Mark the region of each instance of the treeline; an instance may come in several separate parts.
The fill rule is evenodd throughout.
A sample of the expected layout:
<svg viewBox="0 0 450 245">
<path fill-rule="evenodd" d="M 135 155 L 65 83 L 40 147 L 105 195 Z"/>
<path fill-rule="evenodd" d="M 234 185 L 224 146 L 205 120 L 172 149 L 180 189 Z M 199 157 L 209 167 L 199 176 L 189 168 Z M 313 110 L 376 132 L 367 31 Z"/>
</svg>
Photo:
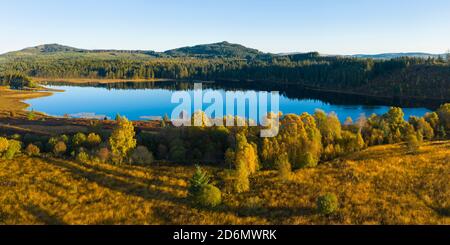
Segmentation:
<svg viewBox="0 0 450 245">
<path fill-rule="evenodd" d="M 9 86 L 10 88 L 17 89 L 29 88 L 33 88 L 37 87 L 37 84 L 30 78 L 22 74 L 18 73 L 10 73 L 12 74 L 0 75 L 0 86 Z"/>
<path fill-rule="evenodd" d="M 34 77 L 61 78 L 92 78 L 123 79 L 154 79 L 152 78 L 199 80 L 270 81 L 278 83 L 294 83 L 324 89 L 353 91 L 377 95 L 392 96 L 407 96 L 437 98 L 441 99 L 450 98 L 450 65 L 442 58 L 431 58 L 427 59 L 406 57 L 387 60 L 377 60 L 342 57 L 323 57 L 315 53 L 281 56 L 269 56 L 263 59 L 210 58 L 206 59 L 190 57 L 168 58 L 157 58 L 145 60 L 128 60 L 120 59 L 104 60 L 89 58 L 65 59 L 15 59 L 0 65 L 0 71 L 7 72 L 19 72 Z"/>
<path fill-rule="evenodd" d="M 406 122 L 401 108 L 391 108 L 385 115 L 373 115 L 367 118 L 362 116 L 354 123 L 350 118 L 343 124 L 339 121 L 335 113 L 326 113 L 318 109 L 312 116 L 307 113 L 301 115 L 289 114 L 280 117 L 279 134 L 272 138 L 259 138 L 260 127 L 225 127 L 221 126 L 205 127 L 173 127 L 166 117 L 162 122 L 159 131 L 135 131 L 132 124 L 122 117 L 118 117 L 117 125 L 122 128 L 127 128 L 127 133 L 117 133 L 117 137 L 125 138 L 113 147 L 110 139 L 115 133 L 103 128 L 101 120 L 93 121 L 88 134 L 63 135 L 56 137 L 37 136 L 29 134 L 12 136 L 11 139 L 21 140 L 24 146 L 32 144 L 42 153 L 47 153 L 57 156 L 73 157 L 86 153 L 91 160 L 95 159 L 103 161 L 107 161 L 119 151 L 123 155 L 123 159 L 112 162 L 136 162 L 136 158 L 130 158 L 137 145 L 141 146 L 139 154 L 151 155 L 151 159 L 165 162 L 223 164 L 231 168 L 241 160 L 250 161 L 252 172 L 260 168 L 269 169 L 276 169 L 280 161 L 288 161 L 292 168 L 314 167 L 321 162 L 327 161 L 375 145 L 407 142 L 418 146 L 423 140 L 448 139 L 450 134 L 450 104 L 444 104 L 436 112 L 428 113 L 423 117 L 412 117 Z M 204 125 L 207 125 L 208 118 L 203 117 Z M 35 117 L 28 117 L 28 120 L 36 120 Z M 129 150 L 123 150 L 129 144 Z M 135 139 L 134 143 L 128 142 Z"/>
</svg>

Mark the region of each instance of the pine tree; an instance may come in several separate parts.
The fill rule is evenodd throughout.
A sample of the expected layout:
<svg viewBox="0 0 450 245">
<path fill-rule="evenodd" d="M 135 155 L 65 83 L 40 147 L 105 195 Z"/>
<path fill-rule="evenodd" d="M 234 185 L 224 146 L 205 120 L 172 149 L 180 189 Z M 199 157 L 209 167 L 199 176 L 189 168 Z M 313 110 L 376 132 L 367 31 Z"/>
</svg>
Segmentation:
<svg viewBox="0 0 450 245">
<path fill-rule="evenodd" d="M 197 164 L 195 173 L 189 181 L 189 185 L 188 190 L 189 196 L 193 197 L 197 195 L 200 192 L 201 188 L 209 184 L 210 180 L 210 178 L 209 174 L 200 167 Z"/>
</svg>

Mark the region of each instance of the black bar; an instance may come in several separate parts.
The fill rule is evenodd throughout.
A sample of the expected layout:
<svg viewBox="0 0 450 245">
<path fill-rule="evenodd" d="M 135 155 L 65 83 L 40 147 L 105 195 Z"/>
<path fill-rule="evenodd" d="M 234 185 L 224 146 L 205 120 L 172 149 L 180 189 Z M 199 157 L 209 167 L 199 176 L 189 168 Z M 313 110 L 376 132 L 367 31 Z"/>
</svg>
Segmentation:
<svg viewBox="0 0 450 245">
<path fill-rule="evenodd" d="M 443 241 L 445 245 L 450 243 L 450 231 L 449 226 L 0 226 L 0 241 L 17 242 L 21 241 L 28 242 L 55 242 L 59 244 L 67 242 L 90 242 L 122 242 L 127 244 L 131 242 L 138 242 L 142 244 L 160 242 L 182 243 L 191 242 L 200 244 L 229 243 L 240 241 L 262 244 L 271 244 L 285 241 L 312 242 L 350 242 L 354 243 L 369 242 L 423 242 L 427 244 L 433 241 Z M 219 231 L 229 230 L 228 235 L 237 232 L 238 236 L 249 231 L 276 230 L 275 235 L 276 239 L 265 240 L 259 239 L 242 239 L 242 237 L 218 240 Z M 199 239 L 174 239 L 176 232 L 182 232 L 187 235 L 193 232 L 208 232 L 204 243 Z"/>
</svg>

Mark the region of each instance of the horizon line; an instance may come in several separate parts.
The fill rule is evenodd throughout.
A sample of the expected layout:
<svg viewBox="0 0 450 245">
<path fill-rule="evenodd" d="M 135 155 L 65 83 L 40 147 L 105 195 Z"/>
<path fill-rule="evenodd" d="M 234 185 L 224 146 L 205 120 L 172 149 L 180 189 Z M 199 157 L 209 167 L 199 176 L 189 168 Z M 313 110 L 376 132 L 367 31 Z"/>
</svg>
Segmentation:
<svg viewBox="0 0 450 245">
<path fill-rule="evenodd" d="M 226 41 L 215 41 L 217 42 L 202 43 L 190 45 L 185 45 L 178 47 L 165 50 L 142 49 L 106 48 L 87 48 L 69 45 L 59 43 L 55 42 L 43 43 L 30 46 L 19 49 L 7 51 L 0 54 L 0 55 L 4 55 L 12 52 L 16 52 L 31 48 L 47 45 L 56 45 L 68 47 L 76 49 L 84 50 L 89 51 L 143 51 L 150 52 L 162 53 L 177 49 L 193 47 L 203 45 L 207 45 L 223 43 L 227 43 L 235 45 L 240 45 L 246 48 L 254 49 L 262 53 L 267 54 L 279 55 L 302 54 L 317 52 L 322 55 L 327 56 L 347 56 L 370 55 L 374 55 L 372 56 L 387 54 L 410 54 L 415 53 L 419 54 L 436 55 L 436 56 L 443 55 L 450 52 L 450 48 L 442 53 L 437 53 L 426 51 L 421 50 L 413 51 L 388 51 L 368 53 L 362 52 L 356 52 L 351 54 L 335 53 L 333 54 L 317 51 L 318 50 L 302 51 L 268 52 L 239 43 L 237 43 Z"/>
</svg>

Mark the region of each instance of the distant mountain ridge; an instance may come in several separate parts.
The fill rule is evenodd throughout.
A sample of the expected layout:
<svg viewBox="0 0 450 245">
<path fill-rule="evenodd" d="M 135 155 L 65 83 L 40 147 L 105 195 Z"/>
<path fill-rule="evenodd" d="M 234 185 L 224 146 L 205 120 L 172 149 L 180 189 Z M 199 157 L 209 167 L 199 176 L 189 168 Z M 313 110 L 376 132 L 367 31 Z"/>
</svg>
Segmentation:
<svg viewBox="0 0 450 245">
<path fill-rule="evenodd" d="M 215 43 L 198 45 L 173 49 L 162 52 L 158 52 L 149 50 L 129 50 L 99 49 L 94 50 L 82 49 L 72 47 L 58 44 L 46 44 L 27 48 L 17 51 L 10 52 L 0 55 L 0 57 L 15 57 L 35 55 L 45 55 L 66 54 L 70 53 L 75 54 L 108 54 L 112 56 L 119 56 L 123 54 L 132 55 L 137 55 L 138 57 L 145 58 L 146 56 L 153 57 L 188 57 L 211 58 L 215 57 L 248 59 L 261 58 L 271 56 L 298 56 L 315 53 L 320 54 L 315 52 L 296 52 L 275 54 L 262 52 L 256 49 L 246 47 L 242 45 L 230 43 L 226 41 Z M 406 53 L 393 53 L 371 54 L 341 55 L 329 55 L 319 54 L 322 56 L 338 56 L 360 58 L 383 59 L 390 59 L 402 57 L 431 58 L 445 57 L 445 54 L 435 54 L 419 52 L 408 52 Z"/>
<path fill-rule="evenodd" d="M 434 58 L 438 58 L 439 56 L 443 57 L 446 55 L 442 54 L 435 54 L 419 52 L 409 52 L 405 53 L 392 53 L 372 54 L 360 54 L 352 55 L 352 57 L 361 58 L 383 59 L 390 59 L 402 57 L 406 57 L 425 58 L 430 58 L 428 57 Z"/>
</svg>

